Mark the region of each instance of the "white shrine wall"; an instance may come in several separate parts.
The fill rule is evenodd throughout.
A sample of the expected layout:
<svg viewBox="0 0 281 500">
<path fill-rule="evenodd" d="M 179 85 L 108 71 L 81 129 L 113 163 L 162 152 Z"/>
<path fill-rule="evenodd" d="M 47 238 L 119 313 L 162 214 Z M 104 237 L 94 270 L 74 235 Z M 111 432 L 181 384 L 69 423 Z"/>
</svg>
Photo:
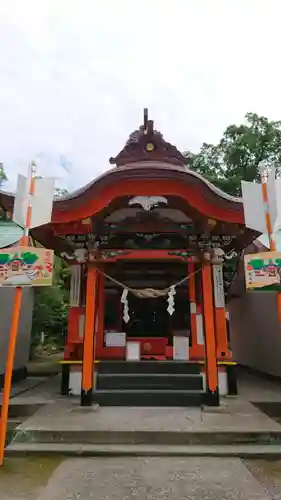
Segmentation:
<svg viewBox="0 0 281 500">
<path fill-rule="evenodd" d="M 277 307 L 276 292 L 244 292 L 239 298 L 235 298 L 230 301 L 228 305 L 228 309 L 230 314 L 230 335 L 233 352 L 233 357 L 235 361 L 244 366 L 259 370 L 268 374 L 281 377 L 281 364 L 280 360 L 281 346 L 281 326 L 278 319 Z"/>
<path fill-rule="evenodd" d="M 21 311 L 20 313 L 19 326 L 14 363 L 14 371 L 23 370 L 25 369 L 29 359 L 31 332 L 34 296 L 34 292 L 32 288 L 25 288 L 23 291 Z M 5 368 L 9 337 L 10 327 L 11 322 L 15 289 L 4 287 L 0 289 L 0 371 L 0 386 L 2 385 Z"/>
</svg>

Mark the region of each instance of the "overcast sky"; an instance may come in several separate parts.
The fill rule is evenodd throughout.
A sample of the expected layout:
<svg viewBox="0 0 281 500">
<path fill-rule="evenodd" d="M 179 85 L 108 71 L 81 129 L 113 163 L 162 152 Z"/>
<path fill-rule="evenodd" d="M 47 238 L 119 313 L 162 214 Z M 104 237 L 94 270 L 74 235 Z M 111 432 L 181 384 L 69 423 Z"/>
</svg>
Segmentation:
<svg viewBox="0 0 281 500">
<path fill-rule="evenodd" d="M 201 143 L 218 141 L 227 124 L 241 121 L 248 110 L 266 115 L 271 119 L 281 119 L 281 75 L 280 62 L 281 40 L 281 0 L 275 0 L 102 0 L 35 0 L 0 0 L 0 158 L 10 179 L 6 189 L 14 189 L 17 172 L 25 171 L 29 160 L 37 156 L 43 174 L 55 175 L 60 178 L 59 184 L 71 190 L 81 186 L 109 168 L 108 159 L 119 152 L 131 131 L 142 123 L 143 107 L 149 107 L 149 114 L 166 139 L 175 144 L 182 150 L 189 149 L 197 151 Z"/>
</svg>

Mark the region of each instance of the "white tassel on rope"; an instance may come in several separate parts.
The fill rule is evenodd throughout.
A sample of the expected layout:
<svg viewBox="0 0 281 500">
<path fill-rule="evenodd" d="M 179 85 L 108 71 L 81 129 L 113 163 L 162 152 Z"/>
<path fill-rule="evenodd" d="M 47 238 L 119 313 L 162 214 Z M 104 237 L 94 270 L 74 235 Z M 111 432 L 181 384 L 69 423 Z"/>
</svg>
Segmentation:
<svg viewBox="0 0 281 500">
<path fill-rule="evenodd" d="M 168 304 L 167 311 L 170 315 L 174 315 L 173 314 L 175 310 L 175 303 L 174 296 L 176 295 L 175 286 L 171 286 L 169 290 L 167 300 Z"/>
<path fill-rule="evenodd" d="M 127 298 L 128 294 L 128 289 L 123 289 L 123 292 L 121 298 L 121 302 L 123 305 L 123 319 L 126 324 L 128 323 L 130 319 L 129 312 L 129 307 Z"/>
</svg>

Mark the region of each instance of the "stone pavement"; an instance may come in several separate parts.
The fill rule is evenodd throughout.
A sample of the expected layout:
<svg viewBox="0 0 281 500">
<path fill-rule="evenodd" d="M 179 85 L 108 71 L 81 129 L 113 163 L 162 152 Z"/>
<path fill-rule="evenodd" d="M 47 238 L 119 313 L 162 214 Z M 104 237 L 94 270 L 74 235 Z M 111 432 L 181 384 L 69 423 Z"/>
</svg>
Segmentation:
<svg viewBox="0 0 281 500">
<path fill-rule="evenodd" d="M 34 457 L 8 459 L 5 463 L 5 467 L 0 470 L 0 500 L 188 500 L 281 500 L 281 463 L 261 460 L 243 461 L 239 459 L 195 458 L 104 458 L 73 459 L 63 460 L 59 457 Z"/>
<path fill-rule="evenodd" d="M 272 498 L 265 489 L 251 474 L 244 464 L 238 459 L 212 459 L 204 458 L 198 459 L 190 458 L 186 459 L 148 458 L 122 459 L 113 458 L 109 459 L 74 459 L 64 461 L 56 470 L 46 487 L 39 496 L 37 500 L 161 500 L 212 500 L 216 499 L 231 500 L 268 500 Z"/>
<path fill-rule="evenodd" d="M 38 405 L 50 403 L 63 399 L 60 394 L 60 375 L 49 377 L 30 377 L 14 385 L 12 389 L 11 394 L 10 404 L 15 405 Z M 1 392 L 0 397 L 1 399 Z"/>
<path fill-rule="evenodd" d="M 15 398 L 20 399 L 23 395 L 27 395 L 28 398 L 32 391 L 33 392 L 40 386 L 46 382 L 46 377 L 41 377 L 33 376 L 25 379 L 18 383 L 14 384 L 11 390 L 11 399 L 12 397 L 15 401 Z M 3 389 L 0 389 L 0 406 L 2 403 Z"/>
<path fill-rule="evenodd" d="M 248 401 L 255 402 L 281 402 L 281 381 L 272 381 L 265 377 L 255 375 L 245 370 L 239 369 L 239 397 Z"/>
</svg>

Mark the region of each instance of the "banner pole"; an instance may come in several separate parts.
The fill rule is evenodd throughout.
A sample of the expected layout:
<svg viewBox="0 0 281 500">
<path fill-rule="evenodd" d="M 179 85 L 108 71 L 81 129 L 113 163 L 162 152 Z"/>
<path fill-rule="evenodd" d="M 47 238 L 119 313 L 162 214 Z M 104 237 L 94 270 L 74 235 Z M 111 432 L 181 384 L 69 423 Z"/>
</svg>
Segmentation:
<svg viewBox="0 0 281 500">
<path fill-rule="evenodd" d="M 0 421 L 0 467 L 3 466 L 4 460 L 4 454 L 7 432 L 7 424 L 9 407 L 9 403 L 11 390 L 13 370 L 15 352 L 22 298 L 22 287 L 16 287 L 14 299 L 14 303 L 11 323 L 10 332 L 5 375 Z M 31 222 L 32 206 L 33 193 L 34 195 L 36 166 L 35 161 L 30 164 L 27 181 L 27 185 L 29 185 L 28 198 L 28 203 L 23 237 L 20 240 L 20 246 L 29 246 L 29 231 Z"/>
<path fill-rule="evenodd" d="M 271 217 L 269 208 L 268 189 L 267 182 L 268 176 L 266 170 L 262 167 L 264 166 L 260 165 L 260 175 L 261 181 L 262 195 L 264 206 L 265 215 L 266 227 L 269 240 L 269 245 L 270 251 L 276 251 L 276 245 L 272 232 L 272 228 Z"/>
<path fill-rule="evenodd" d="M 261 186 L 262 190 L 262 194 L 264 206 L 266 223 L 266 227 L 269 241 L 269 247 L 271 252 L 276 252 L 277 250 L 276 246 L 276 242 L 273 235 L 271 217 L 269 208 L 268 189 L 267 182 L 268 178 L 268 174 L 264 166 L 262 161 L 259 167 L 260 169 Z M 277 290 L 277 312 L 279 321 L 281 324 L 281 293 Z"/>
</svg>

